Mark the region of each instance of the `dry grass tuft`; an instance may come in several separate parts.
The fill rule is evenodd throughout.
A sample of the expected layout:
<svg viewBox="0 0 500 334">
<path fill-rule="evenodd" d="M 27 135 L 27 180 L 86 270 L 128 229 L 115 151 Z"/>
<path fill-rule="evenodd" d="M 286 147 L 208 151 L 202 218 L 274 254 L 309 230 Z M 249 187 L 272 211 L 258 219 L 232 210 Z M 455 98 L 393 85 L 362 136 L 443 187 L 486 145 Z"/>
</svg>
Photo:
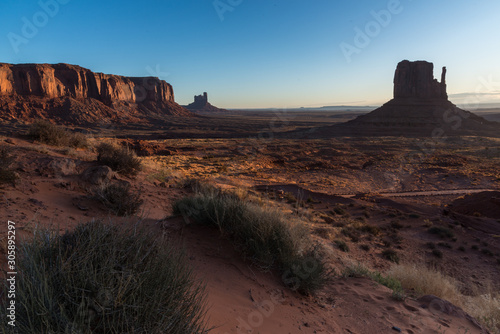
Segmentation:
<svg viewBox="0 0 500 334">
<path fill-rule="evenodd" d="M 246 256 L 250 257 L 258 264 L 267 269 L 277 269 L 281 271 L 283 282 L 293 289 L 305 294 L 311 294 L 322 288 L 330 278 L 331 273 L 327 268 L 318 248 L 313 246 L 308 229 L 300 219 L 286 215 L 280 210 L 251 201 L 246 193 L 223 191 L 212 186 L 197 185 L 195 195 L 178 200 L 174 205 L 174 213 L 188 217 L 199 223 L 215 226 L 224 234 L 229 235 L 235 244 Z"/>
<path fill-rule="evenodd" d="M 143 199 L 140 199 L 140 194 L 131 192 L 129 184 L 125 185 L 112 183 L 106 183 L 108 184 L 103 184 L 93 189 L 93 197 L 107 207 L 110 211 L 119 216 L 129 216 L 135 214 L 143 203 Z"/>
<path fill-rule="evenodd" d="M 205 317 L 206 295 L 204 285 L 197 280 L 189 266 L 186 256 L 166 239 L 154 237 L 136 224 L 129 226 L 105 224 L 98 220 L 76 226 L 75 230 L 61 236 L 54 232 L 37 230 L 31 242 L 21 244 L 18 250 L 18 265 L 20 274 L 17 279 L 16 310 L 16 333 L 206 333 Z M 13 333 L 6 321 L 1 321 L 0 333 Z M 4 301 L 0 301 L 0 316 L 6 320 L 7 307 Z M 5 294 L 8 285 L 5 281 L 1 292 Z"/>
<path fill-rule="evenodd" d="M 454 279 L 436 270 L 427 268 L 422 266 L 403 264 L 394 266 L 386 274 L 400 281 L 404 289 L 414 289 L 420 295 L 426 295 L 431 294 L 449 301 L 455 305 L 460 307 L 469 314 L 477 319 L 493 333 L 500 334 L 500 293 L 494 292 L 473 296 L 466 296 L 461 293 L 459 287 L 459 283 Z"/>
</svg>

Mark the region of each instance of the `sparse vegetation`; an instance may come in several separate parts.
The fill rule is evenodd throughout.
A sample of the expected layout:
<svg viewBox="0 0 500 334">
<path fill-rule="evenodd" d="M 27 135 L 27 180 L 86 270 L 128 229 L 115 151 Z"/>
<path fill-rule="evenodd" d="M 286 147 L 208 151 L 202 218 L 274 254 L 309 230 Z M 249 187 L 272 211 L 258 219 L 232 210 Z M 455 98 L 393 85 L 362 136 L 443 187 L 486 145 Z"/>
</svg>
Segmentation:
<svg viewBox="0 0 500 334">
<path fill-rule="evenodd" d="M 370 249 L 370 245 L 366 244 L 362 244 L 361 246 L 360 244 L 360 248 L 365 251 L 369 251 Z"/>
<path fill-rule="evenodd" d="M 395 250 L 388 248 L 390 249 L 386 249 L 382 252 L 382 256 L 388 260 L 395 263 L 399 263 L 400 259 L 399 260 L 399 256 Z"/>
<path fill-rule="evenodd" d="M 459 306 L 461 305 L 459 295 L 458 283 L 454 280 L 437 271 L 420 266 L 403 264 L 395 265 L 386 273 L 389 275 L 397 279 L 401 282 L 403 288 L 415 291 L 418 296 L 429 294 L 431 294 L 447 300 Z"/>
<path fill-rule="evenodd" d="M 348 215 L 348 212 L 341 207 L 340 206 L 336 206 L 333 210 L 334 213 L 340 215 Z"/>
<path fill-rule="evenodd" d="M 57 146 L 67 146 L 71 147 L 80 148 L 89 146 L 87 138 L 84 134 L 80 133 L 72 133 L 60 126 L 56 125 L 44 120 L 40 120 L 33 123 L 30 127 L 28 131 L 28 136 L 34 140 L 50 145 Z"/>
<path fill-rule="evenodd" d="M 349 250 L 350 250 L 348 246 L 345 242 L 346 241 L 340 240 L 335 240 L 335 243 L 340 250 L 344 252 L 349 252 Z"/>
<path fill-rule="evenodd" d="M 75 230 L 61 236 L 47 231 L 36 231 L 33 240 L 19 246 L 18 268 L 21 275 L 17 275 L 16 316 L 16 328 L 21 333 L 205 333 L 205 287 L 198 282 L 186 264 L 185 256 L 164 239 L 152 237 L 136 226 L 123 227 L 94 221 L 77 226 Z M 1 321 L 0 330 L 7 332 L 7 321 Z M 1 318 L 6 318 L 6 306 L 1 305 Z"/>
<path fill-rule="evenodd" d="M 494 256 L 494 254 L 491 250 L 487 248 L 483 248 L 482 250 L 481 248 L 481 253 L 483 253 L 485 255 L 490 256 Z"/>
<path fill-rule="evenodd" d="M 437 249 L 433 249 L 432 252 L 433 255 L 438 258 L 442 258 L 443 256 L 443 254 L 441 250 Z"/>
<path fill-rule="evenodd" d="M 122 174 L 127 175 L 136 175 L 142 168 L 141 160 L 137 156 L 134 151 L 126 147 L 122 147 L 115 144 L 105 143 L 101 143 L 97 148 L 98 157 L 97 160 L 101 163 L 108 166 L 115 171 Z"/>
<path fill-rule="evenodd" d="M 405 299 L 405 294 L 402 286 L 398 279 L 390 275 L 383 275 L 378 271 L 373 272 L 359 263 L 354 265 L 347 266 L 342 273 L 342 277 L 368 277 L 372 279 L 378 283 L 387 287 L 393 290 L 393 298 L 400 300 Z"/>
<path fill-rule="evenodd" d="M 173 204 L 174 213 L 188 217 L 199 223 L 216 226 L 221 232 L 230 236 L 236 245 L 245 255 L 250 257 L 258 264 L 265 268 L 278 268 L 283 274 L 283 279 L 286 284 L 305 294 L 313 293 L 322 287 L 330 278 L 330 273 L 327 269 L 318 249 L 312 246 L 309 233 L 302 221 L 295 217 L 286 217 L 281 211 L 255 203 L 232 192 L 227 192 L 208 186 L 196 186 L 195 195 L 181 199 Z"/>
<path fill-rule="evenodd" d="M 402 229 L 404 226 L 398 221 L 393 221 L 390 223 L 390 227 L 394 229 Z"/>
<path fill-rule="evenodd" d="M 440 242 L 439 241 L 438 246 L 451 249 L 452 247 L 449 243 L 445 242 Z"/>
<path fill-rule="evenodd" d="M 129 184 L 107 183 L 108 184 L 103 184 L 93 189 L 93 197 L 102 203 L 107 208 L 115 214 L 119 216 L 129 216 L 135 214 L 141 206 L 143 202 L 140 198 L 140 194 L 131 192 Z"/>
<path fill-rule="evenodd" d="M 0 150 L 0 184 L 5 184 L 9 183 L 13 184 L 18 178 L 17 174 L 11 167 L 12 163 L 14 162 L 14 158 L 9 148 L 1 145 Z"/>
<path fill-rule="evenodd" d="M 440 237 L 441 238 L 452 238 L 454 237 L 454 233 L 449 228 L 438 226 L 434 226 L 427 229 L 428 233 L 434 234 Z"/>
<path fill-rule="evenodd" d="M 430 294 L 449 301 L 455 305 L 461 307 L 468 313 L 475 317 L 493 333 L 500 334 L 500 295 L 496 292 L 491 292 L 474 296 L 466 296 L 460 293 L 459 284 L 456 280 L 443 274 L 438 271 L 415 265 L 398 265 L 391 268 L 386 274 L 400 281 L 404 289 L 416 291 L 417 296 Z"/>
</svg>

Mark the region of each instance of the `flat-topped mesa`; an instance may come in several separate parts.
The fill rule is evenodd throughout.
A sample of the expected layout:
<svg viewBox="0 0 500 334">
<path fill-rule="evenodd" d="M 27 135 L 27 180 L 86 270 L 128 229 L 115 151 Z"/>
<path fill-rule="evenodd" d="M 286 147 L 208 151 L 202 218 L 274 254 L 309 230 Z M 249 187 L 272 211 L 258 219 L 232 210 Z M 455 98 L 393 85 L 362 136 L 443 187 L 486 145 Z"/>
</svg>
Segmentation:
<svg viewBox="0 0 500 334">
<path fill-rule="evenodd" d="M 115 102 L 129 102 L 133 103 L 150 102 L 174 102 L 174 96 L 172 86 L 164 81 L 153 77 L 128 77 L 96 73 L 76 65 L 60 64 L 20 64 L 16 65 L 0 63 L 0 95 L 18 95 L 22 96 L 31 95 L 49 98 L 68 97 L 79 99 L 93 98 L 109 105 Z"/>
<path fill-rule="evenodd" d="M 407 60 L 402 60 L 397 66 L 394 78 L 394 99 L 408 99 L 408 98 L 429 100 L 430 99 L 440 99 L 447 100 L 446 83 L 445 79 L 446 73 L 446 67 L 442 68 L 441 82 L 438 82 L 433 75 L 433 63 L 425 61 L 417 61 L 411 62 Z"/>
<path fill-rule="evenodd" d="M 169 116 L 194 116 L 191 112 L 176 103 L 172 86 L 166 82 L 155 77 L 129 77 L 99 73 L 95 73 L 79 66 L 64 64 L 20 64 L 16 65 L 0 63 L 0 120 L 29 123 L 38 118 L 47 119 L 54 122 L 72 125 L 93 125 L 105 123 L 131 124 L 130 123 L 156 124 L 158 117 Z"/>
</svg>

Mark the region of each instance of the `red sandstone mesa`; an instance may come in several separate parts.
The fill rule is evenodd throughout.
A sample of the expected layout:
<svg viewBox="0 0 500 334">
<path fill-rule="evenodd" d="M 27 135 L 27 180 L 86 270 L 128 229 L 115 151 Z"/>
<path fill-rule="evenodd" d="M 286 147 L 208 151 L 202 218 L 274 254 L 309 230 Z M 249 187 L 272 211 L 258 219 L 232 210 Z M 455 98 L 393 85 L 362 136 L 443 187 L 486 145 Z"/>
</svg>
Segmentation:
<svg viewBox="0 0 500 334">
<path fill-rule="evenodd" d="M 86 124 L 107 121 L 121 122 L 140 121 L 152 114 L 189 116 L 190 112 L 175 103 L 173 89 L 171 85 L 164 81 L 154 77 L 128 77 L 96 73 L 76 65 L 60 64 L 22 64 L 16 65 L 0 63 L 0 118 L 4 120 L 31 121 L 36 117 L 47 118 L 66 123 L 82 123 Z M 75 115 L 76 111 L 83 115 Z"/>
<path fill-rule="evenodd" d="M 498 136 L 500 132 L 500 124 L 489 121 L 470 112 L 459 108 L 448 100 L 446 89 L 446 67 L 442 67 L 441 82 L 433 78 L 433 64 L 425 61 L 413 61 L 403 60 L 397 66 L 394 77 L 394 98 L 368 114 L 360 116 L 353 120 L 333 127 L 340 133 L 362 133 L 366 135 L 412 135 L 432 137 L 437 140 L 452 135 L 485 135 Z"/>
</svg>

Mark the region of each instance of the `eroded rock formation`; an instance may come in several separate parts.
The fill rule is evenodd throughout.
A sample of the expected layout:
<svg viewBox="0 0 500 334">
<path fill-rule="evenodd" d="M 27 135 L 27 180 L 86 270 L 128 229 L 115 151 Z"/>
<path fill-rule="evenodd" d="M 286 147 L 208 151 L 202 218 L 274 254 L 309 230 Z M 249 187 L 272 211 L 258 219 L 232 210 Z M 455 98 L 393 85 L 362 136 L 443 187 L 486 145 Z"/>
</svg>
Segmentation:
<svg viewBox="0 0 500 334">
<path fill-rule="evenodd" d="M 0 63 L 0 118 L 5 119 L 15 119 L 23 121 L 29 121 L 36 117 L 47 118 L 54 118 L 71 123 L 91 123 L 100 122 L 104 120 L 126 122 L 142 120 L 144 116 L 152 114 L 165 115 L 190 115 L 189 111 L 175 103 L 173 89 L 171 85 L 164 81 L 154 77 L 128 77 L 96 73 L 76 65 L 60 64 L 20 64 L 16 65 Z M 73 112 L 81 112 L 83 115 L 74 115 Z"/>
<path fill-rule="evenodd" d="M 447 99 L 446 85 L 445 81 L 446 67 L 442 67 L 441 83 L 434 79 L 433 73 L 434 67 L 432 63 L 424 61 L 418 61 L 412 62 L 405 60 L 399 63 L 395 72 L 394 81 L 394 99 L 405 98 L 432 99 Z"/>
<path fill-rule="evenodd" d="M 205 91 L 202 95 L 195 95 L 194 98 L 194 102 L 184 107 L 192 111 L 201 112 L 212 112 L 227 111 L 224 109 L 222 109 L 214 106 L 208 102 L 208 95 Z"/>
<path fill-rule="evenodd" d="M 317 136 L 348 135 L 383 135 L 420 136 L 431 137 L 437 141 L 442 140 L 448 136 L 469 135 L 500 136 L 500 123 L 489 121 L 468 111 L 459 108 L 448 100 L 446 89 L 446 67 L 442 67 L 441 82 L 433 78 L 433 64 L 425 61 L 413 61 L 403 60 L 397 66 L 394 77 L 394 98 L 366 115 L 362 115 L 351 121 L 315 131 Z"/>
</svg>

